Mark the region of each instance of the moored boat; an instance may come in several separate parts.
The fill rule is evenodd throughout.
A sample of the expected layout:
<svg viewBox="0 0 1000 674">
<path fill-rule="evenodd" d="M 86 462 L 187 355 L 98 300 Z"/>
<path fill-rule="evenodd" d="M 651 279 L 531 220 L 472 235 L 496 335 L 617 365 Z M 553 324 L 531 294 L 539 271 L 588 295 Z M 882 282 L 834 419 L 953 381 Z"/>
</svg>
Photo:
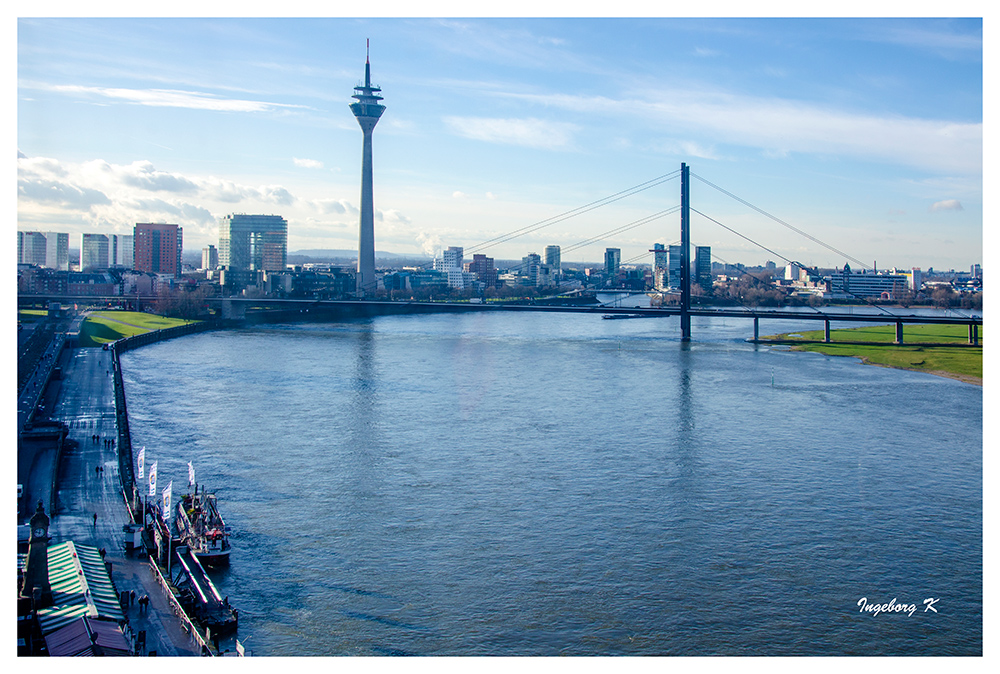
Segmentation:
<svg viewBox="0 0 1000 674">
<path fill-rule="evenodd" d="M 219 512 L 215 494 L 203 491 L 199 493 L 195 484 L 195 493 L 183 495 L 177 505 L 177 528 L 183 545 L 187 545 L 201 563 L 211 566 L 228 565 L 231 548 L 229 541 L 230 528 L 226 526 Z"/>
</svg>

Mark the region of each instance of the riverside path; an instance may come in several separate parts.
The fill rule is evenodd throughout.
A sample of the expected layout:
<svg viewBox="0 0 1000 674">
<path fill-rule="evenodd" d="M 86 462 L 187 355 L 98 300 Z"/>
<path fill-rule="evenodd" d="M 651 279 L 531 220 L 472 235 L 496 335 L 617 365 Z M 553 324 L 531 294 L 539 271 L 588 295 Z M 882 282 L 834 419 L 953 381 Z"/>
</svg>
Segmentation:
<svg viewBox="0 0 1000 674">
<path fill-rule="evenodd" d="M 197 656 L 201 650 L 175 616 L 147 558 L 139 555 L 126 556 L 124 526 L 131 522 L 121 489 L 116 451 L 109 440 L 117 438 L 111 356 L 111 352 L 96 348 L 64 349 L 61 358 L 64 375 L 62 379 L 50 383 L 44 415 L 36 415 L 36 420 L 47 419 L 64 423 L 69 431 L 56 482 L 55 512 L 51 514 L 50 545 L 69 540 L 107 550 L 105 561 L 111 563 L 111 576 L 119 592 L 134 591 L 136 596 L 149 595 L 149 610 L 141 611 L 137 603 L 124 610 L 133 634 L 146 633 L 145 652 L 164 656 Z"/>
</svg>

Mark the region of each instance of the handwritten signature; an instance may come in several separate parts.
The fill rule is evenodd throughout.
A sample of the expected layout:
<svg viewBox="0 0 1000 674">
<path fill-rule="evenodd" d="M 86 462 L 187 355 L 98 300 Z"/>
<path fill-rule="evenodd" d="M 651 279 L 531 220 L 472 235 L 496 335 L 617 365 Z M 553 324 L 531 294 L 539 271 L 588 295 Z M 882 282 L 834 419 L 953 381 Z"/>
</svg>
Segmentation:
<svg viewBox="0 0 1000 674">
<path fill-rule="evenodd" d="M 863 597 L 856 603 L 860 607 L 859 612 L 864 613 L 870 613 L 874 616 L 880 613 L 905 613 L 911 617 L 917 609 L 917 605 L 913 603 L 897 603 L 896 597 L 887 603 L 869 603 L 867 597 Z M 937 613 L 938 611 L 935 605 L 941 598 L 928 598 L 923 601 L 924 609 L 924 613 L 930 611 Z"/>
</svg>

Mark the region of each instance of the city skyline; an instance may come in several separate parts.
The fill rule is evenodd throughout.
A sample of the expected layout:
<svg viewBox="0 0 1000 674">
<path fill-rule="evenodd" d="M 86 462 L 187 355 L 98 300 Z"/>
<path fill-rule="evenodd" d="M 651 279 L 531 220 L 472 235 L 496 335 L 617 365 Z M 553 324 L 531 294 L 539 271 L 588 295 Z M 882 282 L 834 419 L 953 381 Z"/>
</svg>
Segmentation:
<svg viewBox="0 0 1000 674">
<path fill-rule="evenodd" d="M 880 265 L 965 269 L 982 261 L 982 24 L 981 20 L 847 19 L 471 19 L 21 19 L 18 23 L 18 230 L 128 234 L 136 222 L 169 222 L 183 226 L 188 251 L 219 243 L 219 218 L 234 212 L 277 213 L 288 220 L 288 249 L 357 249 L 361 139 L 349 107 L 370 38 L 372 82 L 382 88 L 388 104 L 374 158 L 375 247 L 396 254 L 434 254 L 451 245 L 473 246 L 673 171 L 684 161 L 692 171 L 850 255 Z M 482 250 L 497 259 L 518 259 L 547 245 L 569 246 L 680 203 L 677 181 L 609 207 Z M 692 206 L 791 259 L 828 268 L 846 261 L 695 180 Z M 677 243 L 679 216 L 674 215 L 576 250 L 567 260 L 601 260 L 606 247 L 622 248 L 622 263 L 647 252 L 652 242 Z M 711 246 L 717 260 L 760 265 L 773 257 L 696 214 L 692 217 L 692 244 Z"/>
</svg>

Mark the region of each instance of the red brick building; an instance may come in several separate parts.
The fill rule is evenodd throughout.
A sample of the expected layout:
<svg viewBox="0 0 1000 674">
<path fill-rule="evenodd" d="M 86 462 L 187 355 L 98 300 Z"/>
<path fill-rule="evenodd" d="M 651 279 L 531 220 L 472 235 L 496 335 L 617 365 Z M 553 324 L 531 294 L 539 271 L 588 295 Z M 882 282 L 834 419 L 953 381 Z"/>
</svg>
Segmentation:
<svg viewBox="0 0 1000 674">
<path fill-rule="evenodd" d="M 176 277 L 180 276 L 181 268 L 182 244 L 182 228 L 174 224 L 148 223 L 136 223 L 134 230 L 134 270 L 163 274 L 170 274 Z"/>
</svg>

